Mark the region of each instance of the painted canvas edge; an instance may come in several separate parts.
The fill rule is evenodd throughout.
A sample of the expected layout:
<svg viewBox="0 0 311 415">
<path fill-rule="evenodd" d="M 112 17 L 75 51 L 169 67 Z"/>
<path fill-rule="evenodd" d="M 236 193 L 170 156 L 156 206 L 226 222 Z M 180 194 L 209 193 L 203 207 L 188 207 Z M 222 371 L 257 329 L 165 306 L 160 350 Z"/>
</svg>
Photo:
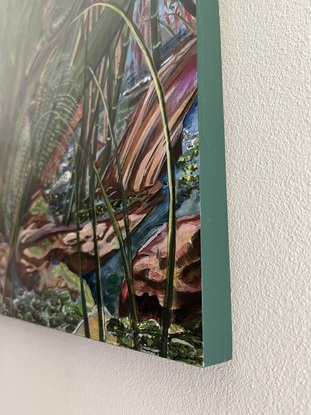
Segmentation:
<svg viewBox="0 0 311 415">
<path fill-rule="evenodd" d="M 203 285 L 202 295 L 203 313 L 203 341 L 204 347 L 203 358 L 204 366 L 209 366 L 232 359 L 232 334 L 231 311 L 230 276 L 228 233 L 226 182 L 225 163 L 224 126 L 220 32 L 218 0 L 197 0 L 198 35 L 198 61 L 200 154 L 201 176 L 200 180 L 201 206 L 201 250 Z"/>
</svg>

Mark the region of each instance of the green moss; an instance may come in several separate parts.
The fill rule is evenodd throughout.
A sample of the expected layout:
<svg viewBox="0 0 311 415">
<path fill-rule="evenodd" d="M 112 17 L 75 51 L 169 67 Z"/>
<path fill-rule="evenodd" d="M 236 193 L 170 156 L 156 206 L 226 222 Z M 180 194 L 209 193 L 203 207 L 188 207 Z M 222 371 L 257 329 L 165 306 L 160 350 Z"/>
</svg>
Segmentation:
<svg viewBox="0 0 311 415">
<path fill-rule="evenodd" d="M 74 273 L 70 271 L 66 264 L 61 263 L 55 267 L 52 271 L 52 276 L 56 278 L 61 277 L 70 291 L 80 293 L 80 278 Z M 84 280 L 84 288 L 87 308 L 89 312 L 94 308 L 95 304 L 89 287 Z M 68 295 L 63 293 L 64 299 L 66 297 L 68 301 Z"/>
<path fill-rule="evenodd" d="M 4 312 L 3 314 L 16 317 L 16 318 L 41 325 L 72 333 L 77 327 L 83 319 L 82 307 L 79 298 L 72 294 L 67 290 L 56 288 L 48 288 L 40 295 L 34 293 L 23 289 L 19 289 L 17 298 L 12 303 L 10 299 L 6 299 Z"/>
<path fill-rule="evenodd" d="M 29 210 L 29 212 L 33 215 L 44 215 L 48 213 L 49 206 L 48 205 L 44 198 L 41 196 L 35 200 L 31 206 Z"/>
<path fill-rule="evenodd" d="M 168 343 L 168 358 L 195 365 L 200 366 L 202 365 L 202 336 L 193 332 L 192 330 L 187 330 L 183 327 L 179 325 L 171 325 L 169 332 Z M 138 334 L 140 348 L 143 352 L 156 355 L 159 355 L 161 342 L 161 328 L 157 321 L 150 319 L 138 323 L 139 336 Z M 111 318 L 107 323 L 106 327 L 109 334 L 112 335 L 118 345 L 130 348 L 134 348 L 133 337 L 133 332 L 129 318 L 123 318 L 119 319 L 115 318 Z"/>
</svg>

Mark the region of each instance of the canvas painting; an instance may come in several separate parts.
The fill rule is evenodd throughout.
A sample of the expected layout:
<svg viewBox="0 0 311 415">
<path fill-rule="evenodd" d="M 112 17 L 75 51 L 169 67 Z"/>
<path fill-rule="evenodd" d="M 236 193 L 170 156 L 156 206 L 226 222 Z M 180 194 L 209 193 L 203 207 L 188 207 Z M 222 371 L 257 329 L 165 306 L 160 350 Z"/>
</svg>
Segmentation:
<svg viewBox="0 0 311 415">
<path fill-rule="evenodd" d="M 204 248 L 202 244 L 202 193 L 206 193 L 202 175 L 204 159 L 199 118 L 201 101 L 198 97 L 198 0 L 110 0 L 103 2 L 88 0 L 9 0 L 1 4 L 0 117 L 1 212 L 0 217 L 0 314 L 91 339 L 199 366 L 204 364 L 205 333 L 209 326 L 205 325 L 202 259 Z"/>
</svg>

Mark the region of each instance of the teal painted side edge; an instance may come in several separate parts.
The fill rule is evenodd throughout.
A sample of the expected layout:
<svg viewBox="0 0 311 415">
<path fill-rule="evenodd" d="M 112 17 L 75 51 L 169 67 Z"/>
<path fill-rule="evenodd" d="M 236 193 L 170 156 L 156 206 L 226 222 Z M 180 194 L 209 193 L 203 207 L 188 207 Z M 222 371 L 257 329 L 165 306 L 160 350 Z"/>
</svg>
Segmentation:
<svg viewBox="0 0 311 415">
<path fill-rule="evenodd" d="M 199 101 L 200 156 L 201 222 L 201 231 L 203 291 L 203 331 L 204 353 L 204 365 L 211 365 L 231 359 L 232 351 L 231 304 L 227 208 L 225 164 L 224 127 L 222 85 L 222 78 L 219 17 L 218 0 L 197 0 L 198 36 Z"/>
</svg>

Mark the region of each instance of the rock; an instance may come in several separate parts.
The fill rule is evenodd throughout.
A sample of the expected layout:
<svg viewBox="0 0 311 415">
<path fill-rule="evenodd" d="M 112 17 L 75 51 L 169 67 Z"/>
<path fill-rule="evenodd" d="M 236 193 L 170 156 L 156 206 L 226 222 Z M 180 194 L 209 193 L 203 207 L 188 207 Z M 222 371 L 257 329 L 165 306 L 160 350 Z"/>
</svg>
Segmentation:
<svg viewBox="0 0 311 415">
<path fill-rule="evenodd" d="M 201 277 L 200 242 L 200 215 L 191 215 L 193 216 L 184 217 L 177 220 L 176 261 L 174 288 L 175 291 L 172 305 L 175 322 L 190 318 L 201 313 Z M 166 282 L 167 240 L 167 224 L 164 224 L 145 244 L 138 252 L 133 262 L 133 278 L 134 292 L 136 297 L 139 319 L 154 318 L 159 319 L 161 311 L 164 301 Z M 127 291 L 124 283 L 121 290 L 120 301 L 120 315 L 123 316 L 128 312 L 127 307 Z"/>
<path fill-rule="evenodd" d="M 36 215 L 28 220 L 22 229 L 19 236 L 17 254 L 17 267 L 19 276 L 22 283 L 28 290 L 49 287 L 60 287 L 67 286 L 67 282 L 60 277 L 54 275 L 53 271 L 55 263 L 65 263 L 66 267 L 74 273 L 78 273 L 79 266 L 77 236 L 76 231 L 74 226 L 67 227 L 63 226 L 57 226 L 42 215 Z M 111 253 L 119 249 L 119 243 L 112 226 L 110 220 L 104 220 L 97 223 L 97 240 L 100 259 L 102 261 L 106 259 Z M 80 230 L 80 239 L 82 271 L 83 275 L 93 271 L 95 267 L 94 256 L 93 228 L 91 223 L 86 223 Z M 145 217 L 147 212 L 137 211 L 141 213 L 131 213 L 129 216 L 130 230 L 134 230 Z M 118 223 L 125 238 L 125 229 L 123 219 L 119 219 Z"/>
</svg>

